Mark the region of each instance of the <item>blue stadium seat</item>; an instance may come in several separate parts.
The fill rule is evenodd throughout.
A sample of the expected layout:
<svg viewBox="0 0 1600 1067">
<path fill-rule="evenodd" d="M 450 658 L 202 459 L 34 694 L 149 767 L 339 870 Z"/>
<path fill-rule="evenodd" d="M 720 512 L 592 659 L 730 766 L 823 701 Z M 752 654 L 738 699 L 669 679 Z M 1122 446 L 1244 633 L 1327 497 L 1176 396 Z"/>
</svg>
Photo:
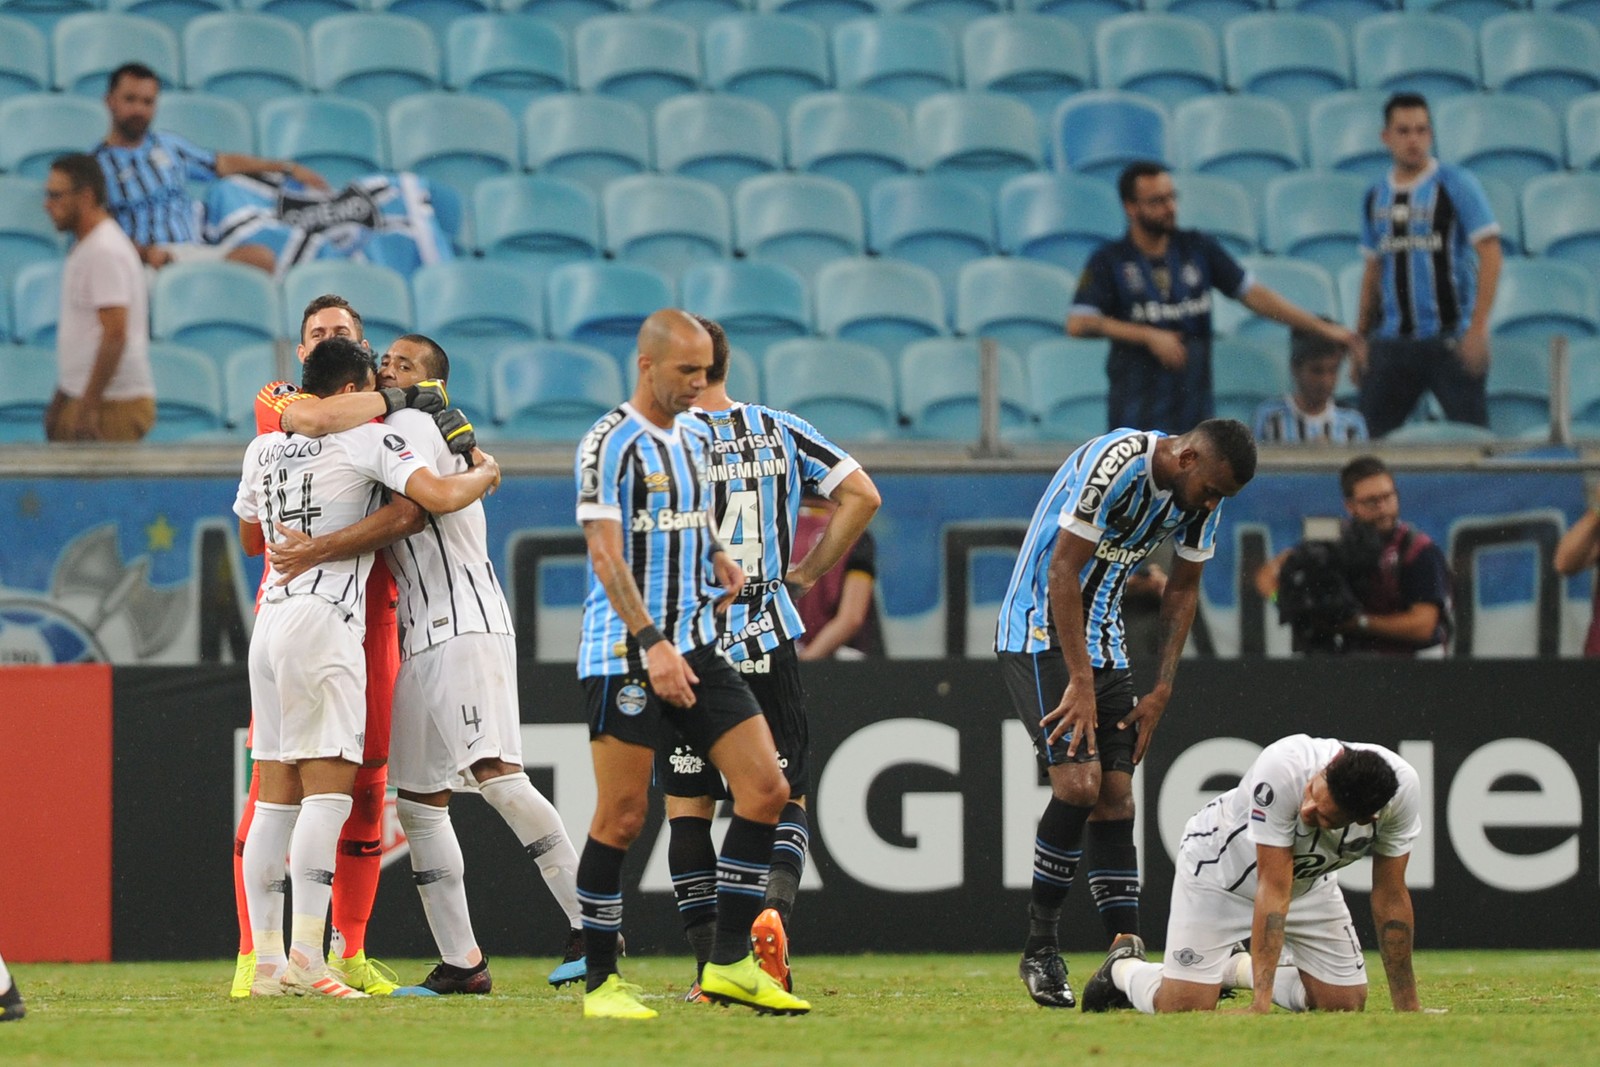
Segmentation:
<svg viewBox="0 0 1600 1067">
<path fill-rule="evenodd" d="M 1074 273 L 1082 269 L 1092 251 L 1106 241 L 1118 238 L 1125 230 L 1125 215 L 1114 189 L 1104 181 L 1070 173 L 1038 172 L 1010 179 L 1001 189 L 997 203 L 999 250 L 1006 254 L 1052 263 Z"/>
<path fill-rule="evenodd" d="M 1564 149 L 1560 119 L 1547 105 L 1532 97 L 1508 94 L 1451 97 L 1442 101 L 1432 110 L 1438 153 L 1443 161 L 1468 166 L 1478 175 L 1501 179 L 1519 188 L 1532 177 L 1563 169 Z"/>
<path fill-rule="evenodd" d="M 1506 14 L 1489 20 L 1480 29 L 1479 37 L 1485 87 L 1491 90 L 1534 96 L 1550 106 L 1559 115 L 1565 114 L 1566 106 L 1579 95 L 1600 90 L 1600 29 L 1578 18 L 1552 12 Z"/>
<path fill-rule="evenodd" d="M 1265 203 L 1265 248 L 1272 253 L 1315 262 L 1334 275 L 1351 262 L 1360 260 L 1362 208 L 1367 183 L 1354 175 L 1306 171 L 1280 176 L 1267 185 Z"/>
<path fill-rule="evenodd" d="M 470 197 L 477 182 L 518 171 L 516 124 L 506 110 L 494 101 L 465 94 L 434 92 L 407 96 L 395 102 L 387 112 L 387 130 L 392 166 L 397 170 L 412 171 L 434 182 L 449 184 L 464 198 Z"/>
<path fill-rule="evenodd" d="M 1140 12 L 1120 16 L 1101 23 L 1096 31 L 1095 50 L 1099 84 L 1106 88 L 1141 93 L 1171 109 L 1193 97 L 1223 89 L 1222 63 L 1217 41 L 1209 27 L 1200 21 L 1180 16 Z"/>
<path fill-rule="evenodd" d="M 995 227 L 990 197 L 978 186 L 958 177 L 927 175 L 884 179 L 874 186 L 868 204 L 869 247 L 873 253 L 909 261 L 932 270 L 940 279 L 947 299 L 953 304 L 956 277 L 964 264 L 995 252 Z"/>
<path fill-rule="evenodd" d="M 1253 424 L 1255 411 L 1263 402 L 1281 397 L 1291 390 L 1287 348 L 1267 345 L 1251 338 L 1224 337 L 1214 341 L 1211 361 L 1215 417 L 1237 419 L 1248 426 Z"/>
<path fill-rule="evenodd" d="M 511 175 L 482 181 L 474 191 L 474 217 L 478 246 L 487 259 L 507 262 L 540 276 L 562 263 L 600 258 L 603 249 L 597 199 L 587 187 L 556 178 L 521 175 Z"/>
<path fill-rule="evenodd" d="M 222 262 L 218 263 L 177 263 L 156 272 L 150 296 L 150 329 L 152 338 L 182 345 L 208 355 L 219 365 L 227 354 L 247 344 L 269 342 L 279 335 L 283 323 L 276 287 L 268 273 L 240 264 Z"/>
<path fill-rule="evenodd" d="M 1380 180 L 1392 169 L 1392 157 L 1380 139 L 1384 124 L 1383 108 L 1388 94 L 1374 91 L 1348 91 L 1332 94 L 1312 103 L 1308 113 L 1308 141 L 1312 168 L 1343 171 L 1354 174 L 1370 182 Z"/>
<path fill-rule="evenodd" d="M 381 112 L 400 97 L 441 87 L 441 66 L 439 48 L 431 31 L 422 22 L 404 16 L 376 13 L 332 15 L 313 24 L 308 33 L 313 85 L 320 94 L 335 94 L 365 102 Z"/>
<path fill-rule="evenodd" d="M 727 203 L 715 185 L 692 178 L 649 174 L 621 178 L 607 186 L 601 197 L 602 217 L 607 250 L 617 260 L 647 266 L 675 281 L 690 265 L 732 254 L 732 227 Z"/>
<path fill-rule="evenodd" d="M 941 336 L 947 333 L 944 297 L 937 277 L 924 268 L 898 261 L 863 258 L 834 260 L 819 270 L 813 284 L 818 330 L 825 336 L 871 344 L 893 360 L 908 343 L 925 338 Z"/>
<path fill-rule="evenodd" d="M 55 393 L 57 370 L 56 354 L 51 348 L 5 345 L 0 345 L 0 374 L 8 384 L 0 397 L 0 444 L 45 443 L 43 419 Z"/>
<path fill-rule="evenodd" d="M 518 13 L 550 22 L 560 27 L 569 35 L 582 22 L 593 17 L 627 11 L 630 5 L 624 0 L 501 0 L 499 7 L 506 13 Z"/>
<path fill-rule="evenodd" d="M 1269 0 L 1146 0 L 1146 10 L 1164 12 L 1196 19 L 1208 25 L 1220 39 L 1226 27 L 1238 19 L 1250 17 L 1269 8 Z"/>
<path fill-rule="evenodd" d="M 1486 393 L 1490 427 L 1499 437 L 1516 437 L 1549 424 L 1551 418 L 1549 347 L 1547 342 L 1533 338 L 1501 337 L 1494 340 L 1486 384 Z"/>
<path fill-rule="evenodd" d="M 281 378 L 275 344 L 257 343 L 244 346 L 226 354 L 221 363 L 221 375 L 224 416 L 234 438 L 247 441 L 256 437 L 255 409 L 254 400 L 262 386 Z"/>
<path fill-rule="evenodd" d="M 1442 15 L 1405 13 L 1376 14 L 1356 24 L 1353 37 L 1356 83 L 1361 88 L 1390 92 L 1407 91 L 1423 93 L 1433 105 L 1452 95 L 1477 92 L 1481 82 L 1475 33 L 1464 23 Z"/>
<path fill-rule="evenodd" d="M 500 354 L 492 364 L 495 418 L 501 423 L 504 435 L 535 440 L 578 440 L 601 417 L 626 398 L 622 372 L 610 354 L 582 344 L 546 342 L 511 346 Z"/>
<path fill-rule="evenodd" d="M 865 247 L 865 228 L 861 203 L 848 184 L 823 176 L 780 173 L 749 179 L 738 187 L 733 198 L 737 250 L 746 256 L 767 259 L 787 266 L 809 281 L 821 266 L 835 259 L 861 255 Z"/>
<path fill-rule="evenodd" d="M 957 332 L 967 336 L 992 338 L 1021 352 L 1036 342 L 1062 335 L 1078 279 L 1060 267 L 1030 260 L 992 257 L 969 262 L 961 271 L 958 279 L 955 318 Z"/>
<path fill-rule="evenodd" d="M 107 7 L 109 11 L 147 18 L 166 26 L 181 38 L 187 24 L 195 18 L 233 9 L 231 3 L 224 0 L 108 0 Z"/>
<path fill-rule="evenodd" d="M 366 10 L 366 5 L 359 0 L 239 0 L 238 6 L 242 10 L 271 15 L 285 19 L 308 31 L 314 23 L 324 18 Z"/>
<path fill-rule="evenodd" d="M 572 84 L 567 41 L 559 29 L 541 19 L 522 15 L 473 15 L 452 21 L 446 37 L 446 84 L 450 89 L 494 100 L 506 108 L 513 116 L 520 116 L 528 104 L 538 97 L 566 90 Z"/>
<path fill-rule="evenodd" d="M 1353 86 L 1350 51 L 1345 32 L 1337 23 L 1323 17 L 1287 12 L 1253 14 L 1236 20 L 1227 25 L 1223 38 L 1229 87 L 1235 91 L 1273 97 L 1287 105 L 1295 116 L 1301 133 L 1305 134 L 1311 103 Z"/>
<path fill-rule="evenodd" d="M 813 22 L 826 31 L 841 23 L 855 18 L 877 14 L 876 5 L 870 0 L 757 0 L 754 6 L 758 11 L 803 18 Z"/>
<path fill-rule="evenodd" d="M 1564 173 L 1535 178 L 1525 186 L 1522 193 L 1526 221 L 1525 236 L 1528 254 L 1573 262 L 1596 274 L 1600 274 L 1600 173 Z"/>
<path fill-rule="evenodd" d="M 980 417 L 979 382 L 979 343 L 976 339 L 936 338 L 912 343 L 902 352 L 898 369 L 899 393 L 909 436 L 925 439 L 972 441 L 978 437 Z M 1031 437 L 1031 400 L 1025 366 L 1020 356 L 1007 347 L 1000 347 L 1000 430 L 1003 437 L 1013 440 Z"/>
<path fill-rule="evenodd" d="M 183 441 L 219 435 L 227 428 L 219 365 L 212 357 L 184 346 L 160 341 L 152 341 L 149 348 L 150 364 L 156 392 L 156 420 L 146 439 L 153 442 Z"/>
<path fill-rule="evenodd" d="M 780 342 L 767 349 L 764 362 L 766 404 L 798 415 L 822 429 L 832 440 L 855 442 L 887 441 L 897 435 L 899 420 L 892 365 L 886 356 L 873 346 L 831 339 L 823 340 L 807 338 Z"/>
<path fill-rule="evenodd" d="M 925 97 L 957 87 L 962 83 L 955 41 L 949 30 L 935 20 L 907 15 L 885 15 L 856 19 L 835 26 L 832 32 L 832 50 L 835 84 L 840 91 L 861 92 L 887 99 L 909 110 Z"/>
<path fill-rule="evenodd" d="M 1493 430 L 1474 424 L 1440 420 L 1407 422 L 1383 437 L 1384 444 L 1414 445 L 1429 444 L 1493 444 L 1498 438 Z"/>
<path fill-rule="evenodd" d="M 514 343 L 543 339 L 542 277 L 508 262 L 465 259 L 423 266 L 410 278 L 417 331 L 437 341 L 450 357 L 453 366 L 467 359 L 487 365 L 497 352 Z"/>
<path fill-rule="evenodd" d="M 598 194 L 609 181 L 650 169 L 650 144 L 648 120 L 643 110 L 628 101 L 574 92 L 548 95 L 532 101 L 522 116 L 524 163 L 527 168 L 546 176 L 566 179 L 582 184 Z"/>
<path fill-rule="evenodd" d="M 0 100 L 0 165 L 0 171 L 41 181 L 46 177 L 52 160 L 61 154 L 89 150 L 103 138 L 107 125 L 105 106 L 100 101 L 74 95 L 31 93 Z"/>
<path fill-rule="evenodd" d="M 1009 12 L 1012 6 L 1009 0 L 876 0 L 882 12 L 933 19 L 944 25 L 957 41 L 968 25 L 976 20 Z"/>
<path fill-rule="evenodd" d="M 256 116 L 258 130 L 257 143 L 264 157 L 295 160 L 323 174 L 336 187 L 358 176 L 385 169 L 379 114 L 369 105 L 353 100 L 324 96 L 300 96 L 274 99 L 259 106 Z"/>
<path fill-rule="evenodd" d="M 1569 345 L 1569 393 L 1571 417 L 1575 425 L 1581 423 L 1589 428 L 1588 437 L 1600 436 L 1596 431 L 1600 431 L 1600 338 L 1574 338 Z"/>
<path fill-rule="evenodd" d="M 710 23 L 720 18 L 741 14 L 751 6 L 742 0 L 635 0 L 633 11 L 671 19 L 683 23 L 701 35 Z"/>
<path fill-rule="evenodd" d="M 789 165 L 796 170 L 835 178 L 850 186 L 864 202 L 873 183 L 882 178 L 910 172 L 915 149 L 910 122 L 904 110 L 888 101 L 856 93 L 826 92 L 802 96 L 792 104 L 788 117 L 787 143 Z"/>
<path fill-rule="evenodd" d="M 688 311 L 716 320 L 728 334 L 731 344 L 748 352 L 759 361 L 771 344 L 812 334 L 812 319 L 807 283 L 795 272 L 776 263 L 748 260 L 718 260 L 698 264 L 685 271 L 680 280 L 680 305 Z"/>
<path fill-rule="evenodd" d="M 1038 435 L 1045 440 L 1082 441 L 1107 432 L 1109 383 L 1105 371 L 1108 344 L 1103 340 L 1059 337 L 1037 342 L 1027 350 L 1026 363 L 1033 412 L 1038 422 Z"/>
<path fill-rule="evenodd" d="M 739 182 L 756 175 L 783 169 L 783 129 L 771 110 L 757 101 L 728 94 L 690 93 L 671 98 L 656 107 L 653 120 L 656 166 L 662 173 L 704 180 L 716 186 L 729 197 Z"/>
<path fill-rule="evenodd" d="M 1401 8 L 1401 0 L 1274 0 L 1274 6 L 1281 12 L 1291 11 L 1327 18 L 1343 26 L 1354 26 L 1360 19 Z"/>
<path fill-rule="evenodd" d="M 1216 95 L 1193 99 L 1180 106 L 1174 114 L 1173 126 L 1176 154 L 1182 168 L 1227 177 L 1240 182 L 1257 202 L 1271 178 L 1302 166 L 1301 149 L 1292 114 L 1285 105 L 1268 97 Z"/>
<path fill-rule="evenodd" d="M 63 254 L 63 242 L 44 210 L 44 187 L 41 181 L 11 176 L 0 176 L 0 286 L 6 286 L 20 269 L 34 262 L 59 259 Z M 0 290 L 0 304 L 9 298 Z"/>
<path fill-rule="evenodd" d="M 773 14 L 742 14 L 718 19 L 707 26 L 702 35 L 705 85 L 711 90 L 746 97 L 767 105 L 780 120 L 784 120 L 793 101 L 804 94 L 826 90 L 832 86 L 827 37 L 817 24 L 805 19 Z"/>
<path fill-rule="evenodd" d="M 112 71 L 130 61 L 142 62 L 156 72 L 164 87 L 175 88 L 182 85 L 179 42 L 175 34 L 160 22 L 138 16 L 97 12 L 73 15 L 61 21 L 53 34 L 53 67 L 56 87 L 62 91 L 93 97 L 97 102 L 107 93 L 107 78 Z"/>
<path fill-rule="evenodd" d="M 1340 322 L 1353 329 L 1357 326 L 1360 306 L 1361 284 L 1365 267 L 1365 261 L 1348 264 L 1337 273 L 1336 282 L 1341 312 Z M 1342 393 L 1335 394 L 1342 397 Z"/>
<path fill-rule="evenodd" d="M 1497 178 L 1479 178 L 1488 198 L 1493 216 L 1501 228 L 1500 238 L 1503 251 L 1507 254 L 1523 254 L 1525 250 L 1522 221 L 1521 194 L 1508 183 Z"/>
<path fill-rule="evenodd" d="M 1238 181 L 1220 176 L 1187 172 L 1172 175 L 1178 199 L 1179 226 L 1200 230 L 1217 239 L 1235 257 L 1256 253 L 1261 245 L 1260 229 L 1258 224 L 1259 202 L 1253 202 L 1250 193 Z"/>
<path fill-rule="evenodd" d="M 1087 45 L 1081 33 L 1067 20 L 1027 14 L 1006 14 L 982 18 L 967 25 L 962 37 L 962 62 L 967 88 L 1007 94 L 1025 102 L 1033 109 L 1043 142 L 1047 142 L 1052 116 L 1061 99 L 1092 85 L 1092 69 Z"/>
<path fill-rule="evenodd" d="M 362 313 L 365 336 L 376 353 L 383 353 L 396 337 L 412 331 L 414 318 L 409 288 L 404 277 L 395 271 L 375 264 L 347 261 L 323 260 L 292 266 L 283 278 L 284 336 L 299 336 L 301 311 L 310 300 L 323 293 L 338 293 Z"/>
<path fill-rule="evenodd" d="M 677 21 L 644 15 L 604 15 L 580 23 L 573 37 L 577 85 L 584 91 L 625 99 L 649 110 L 667 98 L 700 88 L 700 68 L 697 37 L 692 29 Z"/>
<path fill-rule="evenodd" d="M 605 262 L 578 262 L 561 265 L 548 274 L 545 281 L 546 326 L 552 338 L 589 345 L 607 351 L 620 366 L 633 364 L 638 330 L 648 315 L 673 303 L 672 287 L 665 278 L 643 266 Z"/>
<path fill-rule="evenodd" d="M 368 0 L 371 10 L 415 19 L 426 25 L 441 45 L 447 40 L 450 26 L 458 19 L 483 15 L 495 10 L 494 0 Z"/>
<path fill-rule="evenodd" d="M 1142 8 L 1141 0 L 1014 0 L 1014 9 L 1020 13 L 1031 13 L 1061 19 L 1070 22 L 1082 33 L 1086 40 L 1092 40 L 1100 22 Z"/>
<path fill-rule="evenodd" d="M 306 92 L 309 87 L 309 60 L 304 34 L 297 25 L 280 17 L 260 14 L 227 12 L 200 16 L 186 26 L 183 39 L 186 82 L 189 88 L 230 98 L 252 109 L 274 98 Z"/>
<path fill-rule="evenodd" d="M 1067 98 L 1057 108 L 1052 119 L 1053 163 L 1056 170 L 1072 170 L 1112 181 L 1128 163 L 1141 160 L 1165 162 L 1168 158 L 1166 112 L 1157 101 L 1135 94 L 1113 91 L 1082 92 Z"/>
<path fill-rule="evenodd" d="M 1600 92 L 1585 95 L 1573 101 L 1569 106 L 1566 114 L 1567 160 L 1569 166 L 1577 170 L 1589 170 L 1600 169 Z"/>
<path fill-rule="evenodd" d="M 12 336 L 20 344 L 54 348 L 61 295 L 61 278 L 63 261 L 59 259 L 46 259 L 27 264 L 17 270 L 11 282 L 12 304 Z"/>
<path fill-rule="evenodd" d="M 470 348 L 453 351 L 445 346 L 450 363 L 447 388 L 450 406 L 460 408 L 474 424 L 476 434 L 481 439 L 492 439 L 498 432 L 494 424 L 494 410 L 492 396 L 493 361 L 494 350 L 481 350 Z"/>
<path fill-rule="evenodd" d="M 1037 170 L 1041 165 L 1040 136 L 1030 107 L 1004 94 L 977 92 L 939 93 L 920 102 L 912 115 L 918 168 L 930 174 L 942 174 L 967 180 L 983 188 L 991 200 L 1005 182 L 1017 176 Z"/>
<path fill-rule="evenodd" d="M 1405 0 L 1405 9 L 1409 12 L 1424 12 L 1450 17 L 1462 22 L 1475 31 L 1488 21 L 1494 18 L 1527 7 L 1527 0 Z"/>
<path fill-rule="evenodd" d="M 1600 26 L 1600 5 L 1594 0 L 1532 0 L 1530 6 L 1535 11 L 1553 12 L 1581 18 L 1593 25 Z"/>
<path fill-rule="evenodd" d="M 1504 262 L 1490 322 L 1491 332 L 1497 336 L 1547 338 L 1559 333 L 1572 337 L 1588 337 L 1600 334 L 1600 300 L 1597 296 L 1594 275 L 1577 264 L 1550 259 L 1512 259 Z"/>
<path fill-rule="evenodd" d="M 214 151 L 255 154 L 255 131 L 250 109 L 236 100 L 204 92 L 162 92 L 158 99 L 157 128 L 176 134 L 195 144 Z"/>
<path fill-rule="evenodd" d="M 52 87 L 49 46 L 44 34 L 23 19 L 0 14 L 0 99 L 21 94 L 47 91 Z"/>
<path fill-rule="evenodd" d="M 1250 256 L 1241 261 L 1256 283 L 1264 286 L 1311 313 L 1340 322 L 1338 293 L 1333 279 L 1326 270 L 1314 263 L 1283 257 Z M 1258 341 L 1278 351 L 1288 351 L 1289 327 L 1258 316 L 1241 304 L 1216 293 L 1213 305 L 1213 325 L 1218 335 L 1239 336 Z"/>
</svg>

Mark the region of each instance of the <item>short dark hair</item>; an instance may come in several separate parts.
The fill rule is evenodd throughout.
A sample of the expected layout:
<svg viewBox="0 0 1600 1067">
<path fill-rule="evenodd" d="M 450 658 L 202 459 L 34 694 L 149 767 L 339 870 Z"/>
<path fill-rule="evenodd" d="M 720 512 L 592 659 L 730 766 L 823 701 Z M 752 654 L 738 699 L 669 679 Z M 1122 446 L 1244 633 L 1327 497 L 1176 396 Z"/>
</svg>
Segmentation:
<svg viewBox="0 0 1600 1067">
<path fill-rule="evenodd" d="M 1398 778 L 1392 766 L 1380 753 L 1371 749 L 1346 748 L 1325 768 L 1324 775 L 1330 796 L 1344 814 L 1354 820 L 1364 822 L 1372 820 L 1393 798 L 1399 787 Z"/>
<path fill-rule="evenodd" d="M 1378 475 L 1390 475 L 1389 467 L 1376 455 L 1362 455 L 1352 459 L 1344 465 L 1340 472 L 1340 484 L 1343 497 L 1348 500 L 1352 497 L 1356 484 L 1368 478 Z"/>
<path fill-rule="evenodd" d="M 309 353 L 302 367 L 302 390 L 315 396 L 324 397 L 332 395 L 348 384 L 363 384 L 373 369 L 370 351 L 363 345 L 347 337 L 335 336 L 320 341 Z"/>
<path fill-rule="evenodd" d="M 125 76 L 139 80 L 154 80 L 160 83 L 160 76 L 151 68 L 145 64 L 138 62 L 128 62 L 116 68 L 108 75 L 107 88 L 107 94 L 114 92 L 118 84 Z"/>
<path fill-rule="evenodd" d="M 1332 356 L 1342 359 L 1345 353 L 1344 346 L 1320 334 L 1294 327 L 1291 331 L 1290 358 L 1291 367 L 1297 367 L 1314 360 Z M 1332 322 L 1328 317 L 1322 315 L 1323 321 Z"/>
<path fill-rule="evenodd" d="M 442 347 L 430 337 L 416 332 L 400 336 L 397 340 L 409 342 L 425 349 L 428 354 L 428 377 L 437 379 L 442 382 L 448 382 L 449 372 L 449 359 Z"/>
<path fill-rule="evenodd" d="M 1257 465 L 1257 448 L 1251 431 L 1243 422 L 1234 419 L 1215 418 L 1202 421 L 1195 429 L 1205 436 L 1227 462 L 1235 481 L 1242 487 L 1253 478 Z"/>
<path fill-rule="evenodd" d="M 1146 160 L 1133 162 L 1125 167 L 1120 174 L 1117 181 L 1117 189 L 1122 203 L 1130 203 L 1135 201 L 1136 181 L 1141 178 L 1153 177 L 1168 173 L 1170 168 L 1159 162 Z"/>
<path fill-rule="evenodd" d="M 1431 113 L 1426 99 L 1421 93 L 1406 91 L 1392 94 L 1384 105 L 1384 125 L 1388 127 L 1394 111 L 1401 109 L 1420 108 Z"/>
<path fill-rule="evenodd" d="M 712 363 L 707 372 L 707 385 L 719 384 L 727 380 L 730 358 L 730 348 L 726 334 L 720 324 L 708 318 L 693 313 L 692 317 L 709 333 L 712 343 Z"/>
<path fill-rule="evenodd" d="M 87 189 L 91 191 L 96 205 L 103 207 L 107 200 L 107 188 L 105 176 L 100 164 L 94 156 L 82 153 L 72 153 L 59 156 L 52 161 L 50 169 L 63 173 L 71 182 L 74 190 Z"/>
<path fill-rule="evenodd" d="M 303 342 L 307 323 L 312 316 L 321 311 L 331 308 L 339 308 L 348 312 L 356 325 L 358 335 L 364 334 L 362 317 L 343 297 L 333 294 L 323 294 L 311 300 L 304 309 L 300 328 L 300 338 Z"/>
</svg>

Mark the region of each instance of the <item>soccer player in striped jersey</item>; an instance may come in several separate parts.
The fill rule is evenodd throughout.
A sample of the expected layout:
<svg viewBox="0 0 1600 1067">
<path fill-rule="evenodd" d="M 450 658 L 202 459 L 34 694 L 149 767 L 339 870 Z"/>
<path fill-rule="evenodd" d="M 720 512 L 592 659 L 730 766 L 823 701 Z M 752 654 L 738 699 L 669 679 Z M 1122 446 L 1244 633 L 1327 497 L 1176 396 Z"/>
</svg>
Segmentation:
<svg viewBox="0 0 1600 1067">
<path fill-rule="evenodd" d="M 790 791 L 774 840 L 763 910 L 751 933 L 761 967 L 790 990 L 786 931 L 802 875 L 809 834 L 805 803 L 810 788 L 808 730 L 795 639 L 805 630 L 792 598 L 804 595 L 858 540 L 881 503 L 876 487 L 859 463 L 796 415 L 729 399 L 726 383 L 730 355 L 726 335 L 717 323 L 695 316 L 712 339 L 712 364 L 695 413 L 712 431 L 711 479 L 718 539 L 744 573 L 744 584 L 722 620 L 721 644 L 751 688 L 770 728 Z M 669 860 L 679 911 L 699 968 L 710 958 L 716 914 L 716 854 L 710 833 L 715 801 L 728 796 L 723 780 L 689 741 L 675 737 L 658 754 L 657 777 L 664 789 L 670 830 Z M 792 548 L 802 495 L 821 495 L 839 503 L 819 541 L 791 568 Z M 704 999 L 696 982 L 686 999 Z"/>
<path fill-rule="evenodd" d="M 1198 603 L 1201 572 L 1213 552 L 1221 501 L 1238 493 L 1255 474 L 1256 448 L 1247 428 L 1236 420 L 1212 419 L 1181 436 L 1122 428 L 1091 440 L 1073 452 L 1050 481 L 1030 524 L 1001 606 L 995 645 L 1005 683 L 1049 777 L 1053 794 L 1039 822 L 1026 942 L 1018 971 L 1032 999 L 1046 1007 L 1071 1007 L 1075 1002 L 1058 942 L 1059 915 L 1083 854 L 1085 828 L 1090 822 L 1088 879 L 1109 938 L 1137 930 L 1139 881 L 1131 777 L 1149 745 L 1170 698 L 1179 661 Z M 1176 555 L 1161 601 L 1161 648 L 1155 687 L 1136 700 L 1124 642 L 1121 598 L 1126 579 L 1145 557 L 1169 537 L 1176 537 Z"/>
<path fill-rule="evenodd" d="M 695 319 L 678 309 L 662 309 L 647 317 L 638 338 L 639 378 L 631 399 L 601 418 L 581 441 L 576 455 L 577 513 L 588 547 L 590 578 L 578 655 L 578 671 L 587 699 L 598 802 L 577 875 L 588 959 L 584 1017 L 647 1019 L 657 1015 L 617 973 L 616 948 L 622 917 L 621 864 L 645 822 L 654 754 L 671 727 L 690 740 L 727 779 L 735 811 L 717 862 L 717 919 L 710 960 L 702 971 L 701 985 L 708 998 L 781 1014 L 807 1013 L 811 1005 L 788 992 L 757 964 L 750 943 L 750 928 L 760 912 L 776 826 L 790 796 L 771 733 L 749 688 L 720 647 L 716 611 L 744 588 L 746 574 L 715 537 L 711 512 L 713 444 L 710 428 L 688 412 L 705 389 L 713 358 L 711 338 Z"/>
<path fill-rule="evenodd" d="M 1319 335 L 1296 329 L 1291 333 L 1290 372 L 1293 388 L 1290 394 L 1260 404 L 1255 415 L 1253 430 L 1257 443 L 1332 444 L 1340 445 L 1366 441 L 1368 437 L 1366 422 L 1358 410 L 1337 405 L 1334 395 L 1344 354 L 1341 346 Z"/>
<path fill-rule="evenodd" d="M 352 810 L 351 794 L 364 751 L 365 656 L 361 647 L 371 553 L 324 561 L 286 582 L 280 582 L 270 560 L 250 649 L 254 757 L 261 770 L 259 797 L 241 856 L 256 963 L 251 995 L 366 996 L 332 974 L 321 951 L 340 831 Z M 381 486 L 405 495 L 435 514 L 463 509 L 499 484 L 499 470 L 492 458 L 475 451 L 472 471 L 445 477 L 434 474 L 400 434 L 370 422 L 317 440 L 275 432 L 259 435 L 247 449 L 234 508 L 247 551 L 261 551 L 268 531 L 289 526 L 312 538 L 351 526 L 378 506 Z M 372 368 L 369 350 L 344 337 L 319 343 L 305 361 L 304 389 L 317 397 L 372 388 Z M 286 849 L 295 911 L 287 953 L 281 923 Z"/>
</svg>

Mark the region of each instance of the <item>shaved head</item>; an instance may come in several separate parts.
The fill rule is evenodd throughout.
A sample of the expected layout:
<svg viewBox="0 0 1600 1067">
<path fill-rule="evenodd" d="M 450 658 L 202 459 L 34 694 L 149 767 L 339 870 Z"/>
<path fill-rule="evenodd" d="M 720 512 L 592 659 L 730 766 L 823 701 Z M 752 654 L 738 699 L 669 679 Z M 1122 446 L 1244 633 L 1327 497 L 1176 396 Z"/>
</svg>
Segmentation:
<svg viewBox="0 0 1600 1067">
<path fill-rule="evenodd" d="M 711 336 L 695 318 L 682 310 L 669 308 L 655 311 L 643 323 L 638 336 L 640 378 L 634 397 L 635 407 L 662 426 L 669 425 L 674 417 L 692 407 L 707 384 L 707 373 L 712 364 L 713 348 Z"/>
<path fill-rule="evenodd" d="M 656 311 L 645 319 L 638 336 L 638 349 L 640 353 L 653 361 L 672 354 L 676 350 L 703 344 L 709 349 L 711 342 L 710 336 L 693 316 L 679 309 L 669 308 Z"/>
</svg>

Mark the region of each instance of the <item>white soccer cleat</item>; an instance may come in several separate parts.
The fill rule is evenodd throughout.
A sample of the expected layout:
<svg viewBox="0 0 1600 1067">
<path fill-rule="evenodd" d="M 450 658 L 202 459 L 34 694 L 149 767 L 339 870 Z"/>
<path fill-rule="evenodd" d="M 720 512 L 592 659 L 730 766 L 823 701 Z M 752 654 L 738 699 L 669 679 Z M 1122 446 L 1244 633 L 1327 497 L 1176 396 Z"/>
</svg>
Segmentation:
<svg viewBox="0 0 1600 1067">
<path fill-rule="evenodd" d="M 282 992 L 298 996 L 319 996 L 339 998 L 367 998 L 368 994 L 350 987 L 334 977 L 324 962 L 319 961 L 319 966 L 314 970 L 303 968 L 291 960 L 280 979 Z"/>
</svg>

